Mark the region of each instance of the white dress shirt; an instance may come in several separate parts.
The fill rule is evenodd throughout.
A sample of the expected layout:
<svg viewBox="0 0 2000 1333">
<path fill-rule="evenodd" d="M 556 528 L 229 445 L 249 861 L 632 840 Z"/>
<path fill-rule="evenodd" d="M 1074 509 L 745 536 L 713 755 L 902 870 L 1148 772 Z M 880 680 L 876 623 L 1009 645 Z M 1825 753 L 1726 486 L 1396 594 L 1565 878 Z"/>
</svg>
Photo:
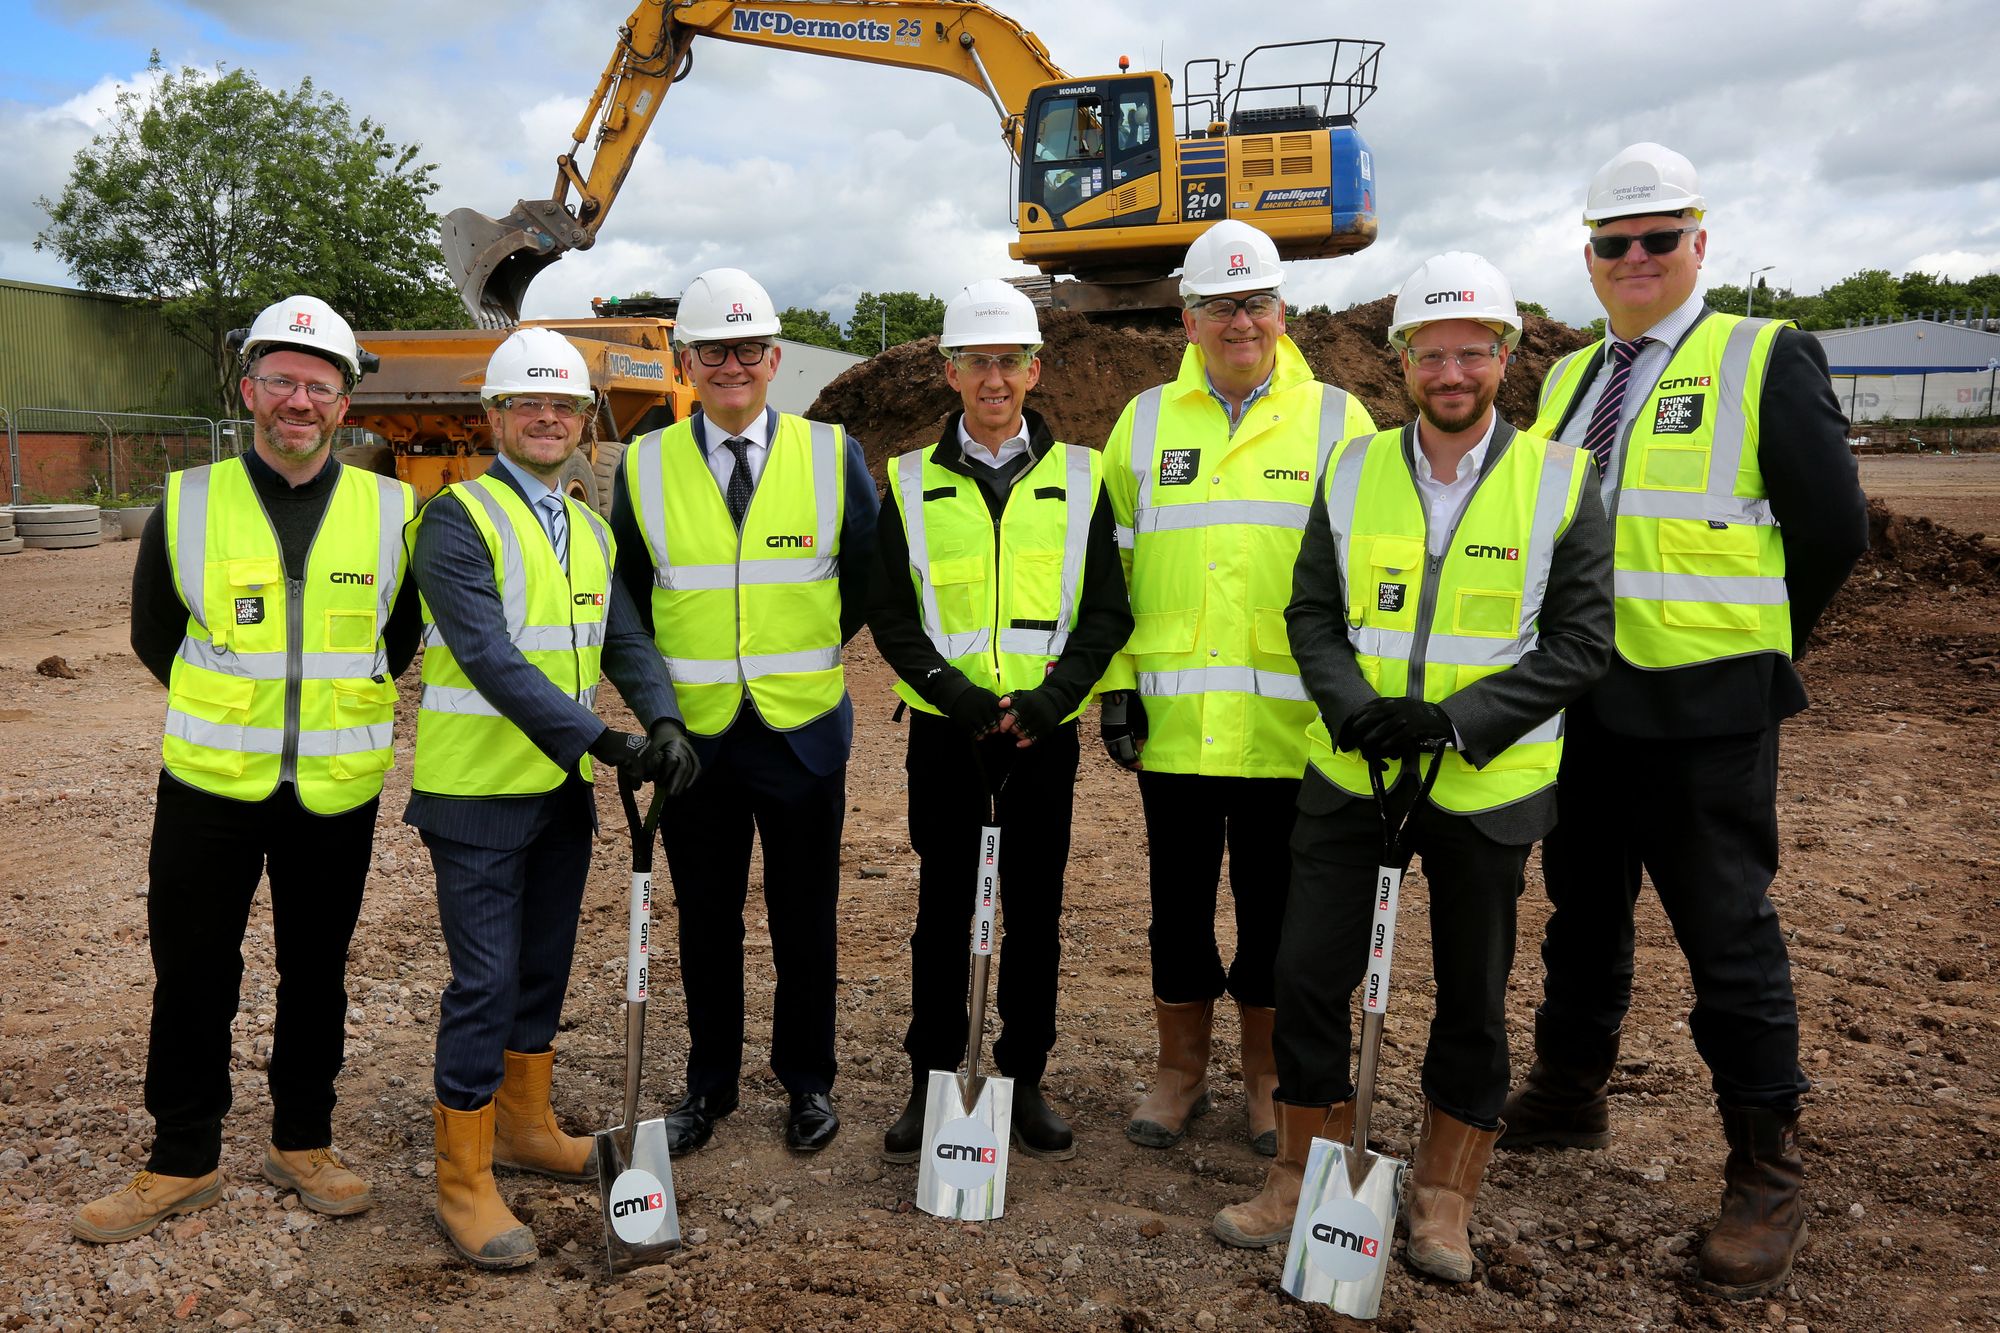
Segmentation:
<svg viewBox="0 0 2000 1333">
<path fill-rule="evenodd" d="M 1024 418 L 1018 420 L 1015 433 L 1000 445 L 997 453 L 973 439 L 966 429 L 962 417 L 957 430 L 962 453 L 968 458 L 996 471 L 1016 457 L 1028 451 L 1028 441 Z"/>
<path fill-rule="evenodd" d="M 1671 358 L 1673 350 L 1698 320 L 1704 305 L 1704 295 L 1697 291 L 1681 306 L 1640 335 L 1653 340 L 1635 355 L 1621 404 L 1618 440 L 1622 443 L 1627 428 L 1653 390 Z M 1611 376 L 1599 369 L 1558 437 L 1563 442 L 1581 447 L 1597 403 Z M 1609 358 L 1612 337 L 1607 324 L 1606 339 L 1599 359 Z"/>
<path fill-rule="evenodd" d="M 1459 460 L 1454 481 L 1444 482 L 1434 476 L 1426 454 L 1419 443 L 1415 450 L 1415 479 L 1426 509 L 1428 546 L 1433 557 L 1441 555 L 1482 471 L 1498 417 L 1497 410 L 1489 409 L 1487 427 L 1479 442 Z"/>
<path fill-rule="evenodd" d="M 735 456 L 726 446 L 726 441 L 739 438 L 748 442 L 745 454 L 753 489 L 761 477 L 769 452 L 769 426 L 771 412 L 762 410 L 744 431 L 736 434 L 723 429 L 704 413 L 702 417 L 706 461 L 722 495 L 727 496 L 729 482 L 735 467 Z"/>
</svg>

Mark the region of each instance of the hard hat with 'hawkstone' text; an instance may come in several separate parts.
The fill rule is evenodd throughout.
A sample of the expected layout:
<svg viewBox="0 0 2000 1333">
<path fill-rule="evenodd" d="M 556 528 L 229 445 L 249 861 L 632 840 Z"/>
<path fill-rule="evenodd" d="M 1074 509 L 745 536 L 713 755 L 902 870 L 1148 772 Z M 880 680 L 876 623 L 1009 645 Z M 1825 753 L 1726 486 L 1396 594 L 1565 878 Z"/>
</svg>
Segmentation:
<svg viewBox="0 0 2000 1333">
<path fill-rule="evenodd" d="M 482 400 L 490 404 L 503 397 L 519 394 L 562 396 L 587 400 L 593 396 L 587 364 L 574 345 L 554 330 L 543 328 L 516 329 L 495 351 L 489 361 L 481 392 Z"/>
<path fill-rule="evenodd" d="M 1280 288 L 1283 276 L 1277 248 L 1268 235 L 1244 222 L 1229 219 L 1212 226 L 1192 243 L 1185 258 L 1179 290 L 1183 299 Z"/>
<path fill-rule="evenodd" d="M 766 290 L 743 270 L 732 268 L 717 268 L 700 273 L 689 283 L 681 298 L 676 316 L 675 340 L 683 345 L 732 339 L 774 337 L 781 331 L 780 319 Z"/>
<path fill-rule="evenodd" d="M 1509 282 L 1489 261 L 1474 253 L 1453 251 L 1429 258 L 1406 279 L 1398 293 L 1388 334 L 1389 342 L 1398 348 L 1407 347 L 1409 333 L 1429 323 L 1447 320 L 1468 319 L 1494 326 L 1509 349 L 1518 345 L 1523 326 Z"/>
<path fill-rule="evenodd" d="M 1018 345 L 1029 349 L 1042 345 L 1037 314 L 1031 300 L 1013 285 L 997 279 L 986 279 L 966 286 L 946 307 L 938 348 L 948 356 L 951 349 L 987 345 Z"/>
<path fill-rule="evenodd" d="M 1641 142 L 1623 149 L 1600 168 L 1590 181 L 1583 218 L 1587 226 L 1623 217 L 1705 211 L 1706 203 L 1700 192 L 1694 167 L 1686 157 L 1657 143 Z"/>
</svg>

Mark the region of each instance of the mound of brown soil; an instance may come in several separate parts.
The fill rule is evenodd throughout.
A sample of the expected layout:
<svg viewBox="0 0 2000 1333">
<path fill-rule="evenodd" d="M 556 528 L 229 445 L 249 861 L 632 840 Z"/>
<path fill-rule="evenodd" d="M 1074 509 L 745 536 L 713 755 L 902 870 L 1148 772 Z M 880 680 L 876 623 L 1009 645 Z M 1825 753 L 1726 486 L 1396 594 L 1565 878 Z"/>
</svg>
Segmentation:
<svg viewBox="0 0 2000 1333">
<path fill-rule="evenodd" d="M 1187 342 L 1175 323 L 1135 326 L 1098 323 L 1070 311 L 1043 312 L 1042 380 L 1030 398 L 1059 438 L 1100 447 L 1126 402 L 1137 393 L 1176 374 Z M 936 440 L 941 424 L 959 401 L 946 383 L 934 338 L 902 345 L 856 366 L 828 384 L 806 415 L 842 424 L 864 443 L 873 476 L 882 481 L 884 459 Z M 1398 424 L 1410 416 L 1395 355 L 1385 337 L 1394 300 L 1387 297 L 1337 313 L 1308 313 L 1292 318 L 1288 330 L 1317 375 L 1360 396 L 1380 424 Z M 1590 334 L 1531 315 L 1499 401 L 1504 414 L 1519 426 L 1533 420 L 1535 388 L 1554 359 L 1590 341 Z"/>
</svg>

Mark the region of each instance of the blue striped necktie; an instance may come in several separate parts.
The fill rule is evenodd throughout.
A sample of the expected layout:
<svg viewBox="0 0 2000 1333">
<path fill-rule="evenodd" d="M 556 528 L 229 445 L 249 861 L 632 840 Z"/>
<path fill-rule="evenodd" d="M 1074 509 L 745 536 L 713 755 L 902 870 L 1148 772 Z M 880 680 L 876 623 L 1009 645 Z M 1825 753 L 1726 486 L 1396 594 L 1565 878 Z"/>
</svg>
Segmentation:
<svg viewBox="0 0 2000 1333">
<path fill-rule="evenodd" d="M 548 532 L 558 563 L 567 569 L 567 519 L 562 500 L 558 495 L 552 493 L 543 497 L 537 504 L 542 513 L 544 525 Z"/>
<path fill-rule="evenodd" d="M 1642 337 L 1630 343 L 1613 339 L 1609 344 L 1612 360 L 1609 378 L 1594 408 L 1584 439 L 1583 445 L 1596 459 L 1601 474 L 1608 471 L 1610 456 L 1619 434 L 1622 405 L 1632 366 L 1641 349 L 1655 340 Z"/>
</svg>

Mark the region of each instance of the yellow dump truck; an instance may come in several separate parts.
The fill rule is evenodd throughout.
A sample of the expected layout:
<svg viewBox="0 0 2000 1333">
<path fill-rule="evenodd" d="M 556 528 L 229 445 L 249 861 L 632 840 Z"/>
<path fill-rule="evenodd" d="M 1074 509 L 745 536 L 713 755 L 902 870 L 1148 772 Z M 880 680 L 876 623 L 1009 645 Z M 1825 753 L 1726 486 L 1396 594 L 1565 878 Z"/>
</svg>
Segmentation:
<svg viewBox="0 0 2000 1333">
<path fill-rule="evenodd" d="M 363 378 L 353 394 L 345 424 L 364 428 L 382 441 L 341 450 L 342 461 L 410 482 L 421 501 L 449 483 L 480 475 L 490 464 L 494 451 L 479 393 L 488 359 L 511 329 L 358 331 L 360 345 L 380 358 L 379 369 Z M 597 410 L 580 449 L 564 471 L 563 486 L 568 493 L 608 515 L 614 473 L 628 441 L 686 417 L 696 402 L 695 389 L 680 374 L 671 349 L 672 318 L 615 313 L 636 305 L 594 302 L 599 318 L 530 320 L 527 326 L 551 328 L 575 344 L 589 368 Z"/>
</svg>

